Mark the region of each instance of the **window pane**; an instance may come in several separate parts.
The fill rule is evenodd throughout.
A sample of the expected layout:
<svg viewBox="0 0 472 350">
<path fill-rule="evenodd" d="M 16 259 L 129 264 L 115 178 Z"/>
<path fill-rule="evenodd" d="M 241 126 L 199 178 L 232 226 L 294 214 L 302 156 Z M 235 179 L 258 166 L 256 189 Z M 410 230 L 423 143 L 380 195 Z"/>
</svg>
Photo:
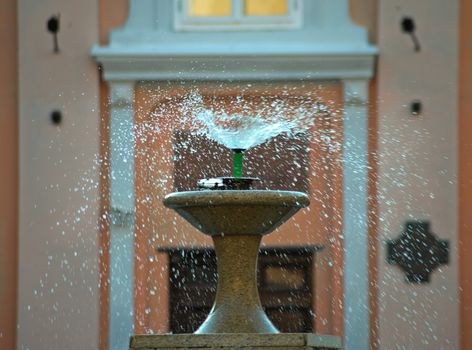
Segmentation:
<svg viewBox="0 0 472 350">
<path fill-rule="evenodd" d="M 232 10 L 232 0 L 189 0 L 188 2 L 189 4 L 188 15 L 196 17 L 212 17 L 231 16 Z"/>
<path fill-rule="evenodd" d="M 244 0 L 244 15 L 249 16 L 284 16 L 288 14 L 288 0 Z"/>
</svg>

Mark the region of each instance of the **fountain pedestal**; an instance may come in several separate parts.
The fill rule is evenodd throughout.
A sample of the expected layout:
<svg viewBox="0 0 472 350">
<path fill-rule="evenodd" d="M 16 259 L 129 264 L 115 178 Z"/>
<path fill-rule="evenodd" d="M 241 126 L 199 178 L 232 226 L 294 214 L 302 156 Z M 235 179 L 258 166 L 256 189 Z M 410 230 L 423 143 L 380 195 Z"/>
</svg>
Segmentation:
<svg viewBox="0 0 472 350">
<path fill-rule="evenodd" d="M 261 236 L 257 235 L 230 235 L 226 237 L 214 236 L 213 240 L 217 257 L 218 279 L 217 292 L 213 308 L 205 321 L 197 330 L 195 334 L 224 333 L 278 333 L 278 331 L 266 315 L 261 304 L 257 288 L 256 266 Z"/>
<path fill-rule="evenodd" d="M 256 276 L 258 251 L 262 236 L 271 232 L 292 216 L 301 208 L 306 207 L 309 203 L 308 197 L 301 192 L 258 190 L 205 190 L 173 193 L 165 197 L 164 204 L 168 207 L 174 209 L 191 224 L 205 234 L 212 236 L 217 257 L 218 279 L 217 293 L 213 307 L 206 320 L 194 334 L 160 335 L 138 335 L 131 338 L 130 348 L 143 350 L 160 349 L 232 349 L 236 348 L 255 349 L 339 349 L 341 345 L 340 337 L 311 334 L 291 333 L 281 334 L 271 322 L 262 308 L 258 293 Z"/>
</svg>

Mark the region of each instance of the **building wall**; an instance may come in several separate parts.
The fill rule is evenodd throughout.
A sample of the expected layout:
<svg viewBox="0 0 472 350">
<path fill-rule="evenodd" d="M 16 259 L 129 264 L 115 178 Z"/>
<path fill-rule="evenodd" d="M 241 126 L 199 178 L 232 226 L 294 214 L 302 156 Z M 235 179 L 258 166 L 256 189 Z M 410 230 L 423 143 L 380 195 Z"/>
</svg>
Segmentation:
<svg viewBox="0 0 472 350">
<path fill-rule="evenodd" d="M 378 0 L 349 0 L 350 10 L 350 14 L 353 21 L 357 24 L 366 28 L 368 32 L 369 40 L 372 43 L 376 43 L 377 37 L 378 7 Z"/>
<path fill-rule="evenodd" d="M 57 349 L 98 348 L 99 325 L 98 320 L 99 301 L 98 274 L 98 161 L 99 142 L 98 137 L 99 115 L 97 67 L 90 56 L 90 47 L 98 41 L 98 3 L 94 0 L 76 2 L 20 0 L 18 6 L 19 50 L 20 190 L 18 320 L 18 349 Z M 46 30 L 46 21 L 52 16 L 60 13 L 59 53 L 53 53 L 52 36 Z M 63 115 L 63 122 L 57 126 L 50 123 L 50 111 L 59 109 Z"/>
<path fill-rule="evenodd" d="M 458 167 L 457 141 L 458 137 L 458 37 L 459 1 L 450 1 L 446 4 L 442 1 L 413 2 L 402 0 L 387 0 L 379 2 L 378 41 L 380 51 L 377 76 L 378 92 L 378 246 L 379 255 L 378 266 L 379 348 L 404 348 L 427 349 L 438 348 L 459 349 L 458 215 L 457 171 Z M 406 284 L 404 274 L 398 267 L 386 264 L 386 240 L 398 237 L 408 220 L 430 220 L 432 231 L 442 239 L 450 240 L 450 263 L 432 272 L 430 284 Z M 416 32 L 421 45 L 421 51 L 415 53 L 411 38 L 400 30 L 400 22 L 403 16 L 412 16 L 416 21 Z M 423 112 L 418 116 L 412 116 L 408 108 L 411 102 L 417 99 L 423 102 Z"/>
<path fill-rule="evenodd" d="M 2 53 L 0 57 L 0 75 L 2 79 L 0 86 L 0 158 L 1 162 L 0 171 L 0 284 L 0 349 L 14 349 L 16 335 L 17 247 L 18 179 L 18 114 L 17 105 L 18 101 L 17 66 L 17 16 L 15 0 L 0 1 L 0 41 L 2 45 Z"/>
</svg>

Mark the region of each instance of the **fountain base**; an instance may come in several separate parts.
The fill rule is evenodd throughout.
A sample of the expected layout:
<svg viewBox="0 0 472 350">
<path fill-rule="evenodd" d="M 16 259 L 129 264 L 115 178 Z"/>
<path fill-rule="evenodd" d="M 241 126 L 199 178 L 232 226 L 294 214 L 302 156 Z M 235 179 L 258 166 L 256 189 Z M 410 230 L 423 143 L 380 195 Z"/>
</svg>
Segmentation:
<svg viewBox="0 0 472 350">
<path fill-rule="evenodd" d="M 152 350 L 165 349 L 169 350 L 180 349 L 250 349 L 271 350 L 275 349 L 279 350 L 318 349 L 316 350 L 329 349 L 342 349 L 341 338 L 336 336 L 300 333 L 260 334 L 248 333 L 239 333 L 223 334 L 184 334 L 162 335 L 138 335 L 131 337 L 130 346 L 130 350 Z"/>
<path fill-rule="evenodd" d="M 241 185 L 247 183 L 246 179 L 218 178 L 216 182 L 210 181 L 202 182 L 203 187 L 209 190 L 172 193 L 165 197 L 164 205 L 175 210 L 192 225 L 204 233 L 212 237 L 217 258 L 218 278 L 217 292 L 213 309 L 195 334 L 147 335 L 139 335 L 131 337 L 130 350 L 183 349 L 270 349 L 274 350 L 319 349 L 341 349 L 341 341 L 340 337 L 313 334 L 291 333 L 279 333 L 262 309 L 257 288 L 256 270 L 259 247 L 263 235 L 270 233 L 293 215 L 301 208 L 308 206 L 309 200 L 307 195 L 301 192 L 241 189 Z"/>
</svg>

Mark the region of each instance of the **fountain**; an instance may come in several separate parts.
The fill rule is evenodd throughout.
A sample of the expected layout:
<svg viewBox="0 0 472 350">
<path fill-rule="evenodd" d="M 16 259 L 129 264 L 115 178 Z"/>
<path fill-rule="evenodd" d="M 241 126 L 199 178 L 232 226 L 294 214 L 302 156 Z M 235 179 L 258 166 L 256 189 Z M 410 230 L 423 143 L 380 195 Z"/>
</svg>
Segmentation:
<svg viewBox="0 0 472 350">
<path fill-rule="evenodd" d="M 218 285 L 214 305 L 207 318 L 194 334 L 142 335 L 132 336 L 130 344 L 130 349 L 172 349 L 187 348 L 210 349 L 214 348 L 301 349 L 337 349 L 341 347 L 341 341 L 339 337 L 324 335 L 297 333 L 280 333 L 266 315 L 261 305 L 257 288 L 256 275 L 257 261 L 260 243 L 263 236 L 269 234 L 289 219 L 299 210 L 309 205 L 309 197 L 302 192 L 274 190 L 260 190 L 252 189 L 252 184 L 260 179 L 243 177 L 243 154 L 246 149 L 293 128 L 293 125 L 260 123 L 253 120 L 241 122 L 241 117 L 225 119 L 225 128 L 213 138 L 234 151 L 233 176 L 198 180 L 199 190 L 170 193 L 164 199 L 165 206 L 174 210 L 201 232 L 212 237 L 217 257 Z M 228 120 L 232 122 L 237 121 L 237 130 L 228 128 Z M 218 125 L 213 123 L 212 131 L 218 130 Z M 244 134 L 246 138 L 236 137 Z"/>
</svg>

